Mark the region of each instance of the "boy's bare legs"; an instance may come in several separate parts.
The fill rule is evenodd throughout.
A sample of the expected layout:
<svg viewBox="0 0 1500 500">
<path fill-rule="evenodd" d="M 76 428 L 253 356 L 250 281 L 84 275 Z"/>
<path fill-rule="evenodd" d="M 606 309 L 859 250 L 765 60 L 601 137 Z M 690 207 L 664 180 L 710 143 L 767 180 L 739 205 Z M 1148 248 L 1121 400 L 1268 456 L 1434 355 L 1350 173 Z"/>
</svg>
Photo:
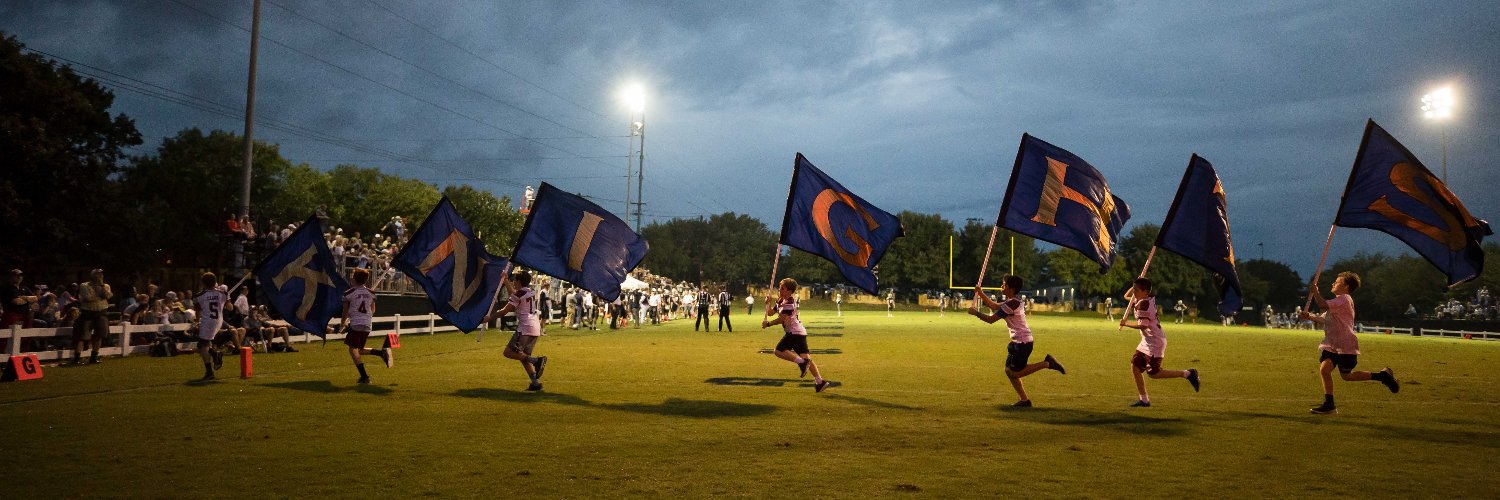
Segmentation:
<svg viewBox="0 0 1500 500">
<path fill-rule="evenodd" d="M 1132 372 L 1138 394 L 1139 400 L 1143 402 L 1149 402 L 1149 396 L 1147 392 L 1142 370 L 1132 365 Z"/>
<path fill-rule="evenodd" d="M 1029 402 L 1029 398 L 1024 388 L 1021 377 L 1025 376 L 1020 373 L 1028 373 L 1036 371 L 1030 369 L 1036 364 L 1034 364 L 1019 372 L 1014 372 L 1008 368 L 1005 369 L 1005 374 L 1016 392 L 1021 402 Z"/>
</svg>

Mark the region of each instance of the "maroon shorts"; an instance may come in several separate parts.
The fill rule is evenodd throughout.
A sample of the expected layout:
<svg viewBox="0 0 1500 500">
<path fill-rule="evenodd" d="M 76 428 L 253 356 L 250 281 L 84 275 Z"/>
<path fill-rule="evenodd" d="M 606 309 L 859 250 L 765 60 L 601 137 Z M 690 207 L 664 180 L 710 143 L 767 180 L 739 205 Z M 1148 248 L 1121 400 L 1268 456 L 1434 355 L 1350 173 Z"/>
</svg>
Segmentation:
<svg viewBox="0 0 1500 500">
<path fill-rule="evenodd" d="M 1149 357 L 1147 354 L 1137 350 L 1132 356 L 1131 363 L 1136 369 L 1144 372 L 1150 375 L 1154 375 L 1161 371 L 1161 365 L 1163 358 L 1159 357 Z"/>
<path fill-rule="evenodd" d="M 361 349 L 365 348 L 366 343 L 371 332 L 352 329 L 347 331 L 347 334 L 344 340 L 344 342 L 348 347 L 356 349 Z"/>
</svg>

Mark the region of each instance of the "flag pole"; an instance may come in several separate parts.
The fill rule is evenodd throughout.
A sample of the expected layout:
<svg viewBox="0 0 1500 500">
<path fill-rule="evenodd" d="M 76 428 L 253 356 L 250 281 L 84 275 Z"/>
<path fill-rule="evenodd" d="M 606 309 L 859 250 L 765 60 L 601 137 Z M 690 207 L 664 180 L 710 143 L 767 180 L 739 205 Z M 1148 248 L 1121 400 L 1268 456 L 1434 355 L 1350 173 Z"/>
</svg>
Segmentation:
<svg viewBox="0 0 1500 500">
<path fill-rule="evenodd" d="M 992 225 L 992 231 L 983 261 L 979 272 L 979 276 L 974 289 L 975 295 L 973 299 L 974 305 L 977 308 L 980 302 L 978 295 L 983 293 L 982 284 L 989 260 L 993 250 L 994 243 L 998 233 L 999 224 Z"/>
<path fill-rule="evenodd" d="M 799 161 L 803 157 L 799 151 L 794 157 L 791 180 L 789 183 L 787 197 L 788 201 L 786 210 L 784 214 L 781 232 L 776 241 L 770 280 L 767 293 L 767 309 L 763 311 L 763 321 L 767 317 L 767 313 L 774 298 L 773 291 L 777 289 L 776 280 L 782 244 L 787 224 L 787 219 L 790 215 L 792 206 L 791 197 L 796 185 L 797 181 Z"/>
<path fill-rule="evenodd" d="M 508 281 L 509 273 L 512 263 L 508 260 L 502 271 L 502 278 L 492 295 L 491 303 L 489 308 L 493 309 L 494 304 L 500 293 L 504 288 Z M 481 342 L 485 329 L 481 329 L 476 335 L 476 343 Z"/>
<path fill-rule="evenodd" d="M 1337 224 L 1331 226 L 1331 227 L 1318 265 L 1310 283 L 1308 296 L 1303 309 L 1304 312 L 1310 312 L 1310 307 L 1313 301 L 1311 292 L 1311 288 L 1316 285 L 1319 279 L 1326 260 Z"/>
<path fill-rule="evenodd" d="M 1154 244 L 1151 249 L 1140 273 L 1137 279 L 1145 277 L 1156 252 L 1157 248 Z M 1122 322 L 1125 317 L 1124 315 L 1133 311 L 1137 300 L 1133 292 L 1132 294 L 1126 310 L 1122 315 Z M 1116 331 L 1123 331 L 1123 324 Z"/>
<path fill-rule="evenodd" d="M 226 294 L 231 295 L 247 280 L 254 274 L 252 273 L 246 273 L 233 287 L 229 288 Z"/>
</svg>

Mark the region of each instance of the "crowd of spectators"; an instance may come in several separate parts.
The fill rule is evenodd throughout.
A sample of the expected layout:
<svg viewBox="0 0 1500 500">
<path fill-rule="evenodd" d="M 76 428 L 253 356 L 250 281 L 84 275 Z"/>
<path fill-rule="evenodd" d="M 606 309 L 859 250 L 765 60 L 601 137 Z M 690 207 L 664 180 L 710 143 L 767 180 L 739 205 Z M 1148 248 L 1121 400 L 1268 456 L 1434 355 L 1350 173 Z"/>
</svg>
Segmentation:
<svg viewBox="0 0 1500 500">
<path fill-rule="evenodd" d="M 1500 313 L 1490 292 L 1487 287 L 1481 287 L 1470 300 L 1462 300 L 1455 298 L 1439 304 L 1434 308 L 1433 317 L 1437 319 L 1468 320 L 1480 321 L 1481 320 L 1492 321 L 1500 318 Z M 1415 317 L 1418 311 L 1413 305 L 1409 305 L 1406 315 Z"/>
</svg>

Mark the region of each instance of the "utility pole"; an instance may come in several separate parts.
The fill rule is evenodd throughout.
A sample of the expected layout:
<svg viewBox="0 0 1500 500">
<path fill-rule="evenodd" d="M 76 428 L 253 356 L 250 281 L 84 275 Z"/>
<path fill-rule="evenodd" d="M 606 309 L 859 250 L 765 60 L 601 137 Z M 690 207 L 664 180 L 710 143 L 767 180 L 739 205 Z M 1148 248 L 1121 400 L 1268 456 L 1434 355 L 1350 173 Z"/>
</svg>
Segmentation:
<svg viewBox="0 0 1500 500">
<path fill-rule="evenodd" d="M 253 130 L 259 31 L 261 0 L 255 0 L 253 4 L 250 51 L 248 71 L 244 133 L 243 138 L 243 164 L 240 217 L 244 218 L 249 216 L 252 176 L 253 146 Z M 244 263 L 244 248 L 242 243 L 236 249 L 236 264 L 243 267 Z"/>
</svg>

